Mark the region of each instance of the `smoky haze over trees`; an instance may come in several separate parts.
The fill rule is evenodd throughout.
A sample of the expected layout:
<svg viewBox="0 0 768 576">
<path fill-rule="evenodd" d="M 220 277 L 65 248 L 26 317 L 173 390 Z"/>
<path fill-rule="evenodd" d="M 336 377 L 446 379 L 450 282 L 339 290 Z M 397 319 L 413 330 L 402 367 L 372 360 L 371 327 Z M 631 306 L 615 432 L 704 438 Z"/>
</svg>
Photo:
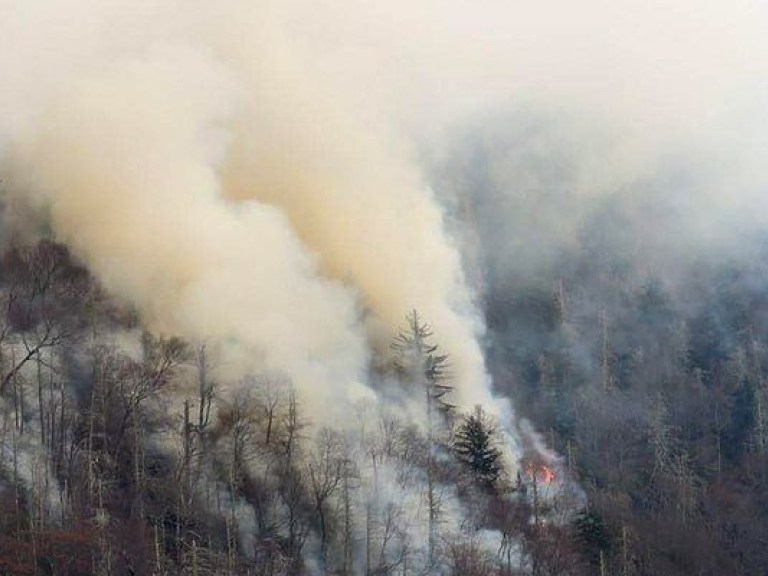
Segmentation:
<svg viewBox="0 0 768 576">
<path fill-rule="evenodd" d="M 489 362 L 496 386 L 515 399 L 519 414 L 531 419 L 577 477 L 590 502 L 575 522 L 579 542 L 594 574 L 752 574 L 764 572 L 768 563 L 763 544 L 768 536 L 768 517 L 764 514 L 766 459 L 764 438 L 768 285 L 768 257 L 765 231 L 741 218 L 739 228 L 724 228 L 723 222 L 736 223 L 734 212 L 705 213 L 698 195 L 702 174 L 680 158 L 608 193 L 581 188 L 577 155 L 552 118 L 530 112 L 525 117 L 500 118 L 492 127 L 468 127 L 461 142 L 461 157 L 449 155 L 435 171 L 463 229 L 456 230 L 479 250 L 469 257 L 483 291 L 489 331 Z"/>
<path fill-rule="evenodd" d="M 407 390 L 415 387 L 426 421 L 403 419 L 401 410 L 361 400 L 349 422 L 335 428 L 318 426 L 286 377 L 264 371 L 237 383 L 219 379 L 209 347 L 196 348 L 176 337 L 156 337 L 141 329 L 133 312 L 109 298 L 62 245 L 44 241 L 31 246 L 8 248 L 0 266 L 3 305 L 0 365 L 3 379 L 0 483 L 2 500 L 0 574 L 237 574 L 282 575 L 317 574 L 518 574 L 550 558 L 544 533 L 556 529 L 571 572 L 584 563 L 572 541 L 576 533 L 572 526 L 529 525 L 531 502 L 524 491 L 534 480 L 515 485 L 503 476 L 514 469 L 495 446 L 502 441 L 481 409 L 465 416 L 447 402 L 452 392 L 447 366 L 449 356 L 439 352 L 436 336 L 414 310 L 391 341 L 395 355 L 390 365 L 372 376 Z"/>
<path fill-rule="evenodd" d="M 685 213 L 668 212 L 665 220 L 650 222 L 649 204 L 637 205 L 631 193 L 609 195 L 567 222 L 573 233 L 546 237 L 548 256 L 537 253 L 524 263 L 502 259 L 497 251 L 528 233 L 519 187 L 483 184 L 497 157 L 528 143 L 516 137 L 475 157 L 468 173 L 459 162 L 441 170 L 449 208 L 461 194 L 471 195 L 473 213 L 457 213 L 478 252 L 467 258 L 482 285 L 488 323 L 488 360 L 497 388 L 517 400 L 517 410 L 540 429 L 544 443 L 561 454 L 559 462 L 531 436 L 520 463 L 505 461 L 497 421 L 480 407 L 463 412 L 452 406 L 451 356 L 419 311 L 408 312 L 391 336 L 390 353 L 375 362 L 370 378 L 391 403 L 383 405 L 361 400 L 345 426 L 320 428 L 285 374 L 264 371 L 233 382 L 219 369 L 216 349 L 144 332 L 135 311 L 108 296 L 64 246 L 48 241 L 7 246 L 0 265 L 3 309 L 0 351 L 2 374 L 2 574 L 119 574 L 138 573 L 309 574 L 756 574 L 766 565 L 764 541 L 768 533 L 762 505 L 768 472 L 765 379 L 768 320 L 768 267 L 765 236 L 749 229 L 750 248 L 718 242 L 697 253 L 673 247 L 660 255 L 646 229 L 669 236 L 668 227 L 684 226 Z M 560 476 L 578 480 L 587 501 L 555 492 Z M 539 214 L 561 210 L 557 192 L 538 203 Z M 501 204 L 514 226 L 501 229 L 492 224 Z M 664 195 L 665 179 L 650 187 Z"/>
<path fill-rule="evenodd" d="M 760 0 L 654 2 L 586 0 L 325 2 L 285 1 L 0 0 L 0 574 L 516 575 L 757 574 L 765 573 L 766 282 L 768 7 Z"/>
</svg>

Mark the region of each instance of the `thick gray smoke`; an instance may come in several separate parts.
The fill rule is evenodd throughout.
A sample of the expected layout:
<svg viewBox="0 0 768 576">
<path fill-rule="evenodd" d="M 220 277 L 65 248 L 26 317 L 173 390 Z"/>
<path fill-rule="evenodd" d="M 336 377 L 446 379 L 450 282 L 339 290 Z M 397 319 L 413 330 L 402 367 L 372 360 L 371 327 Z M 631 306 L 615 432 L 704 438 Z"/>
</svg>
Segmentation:
<svg viewBox="0 0 768 576">
<path fill-rule="evenodd" d="M 70 0 L 16 2 L 0 2 L 0 82 L 0 149 L 9 201 L 32 211 L 84 260 L 109 290 L 133 303 L 154 329 L 226 345 L 233 374 L 256 368 L 288 372 L 320 421 L 332 418 L 340 400 L 373 395 L 364 381 L 371 349 L 382 349 L 407 310 L 417 308 L 430 322 L 444 350 L 451 354 L 459 406 L 485 403 L 495 412 L 481 352 L 482 324 L 456 248 L 445 231 L 442 212 L 419 160 L 448 142 L 452 125 L 492 109 L 540 109 L 570 118 L 555 133 L 569 142 L 567 164 L 575 170 L 574 207 L 635 180 L 672 153 L 716 165 L 698 207 L 740 206 L 758 200 L 761 152 L 765 152 L 765 73 L 768 63 L 763 28 L 767 12 L 761 2 L 680 3 L 673 8 L 657 2 L 461 2 L 290 2 Z M 720 192 L 723 181 L 735 192 L 727 201 Z M 549 141 L 534 160 L 547 163 Z M 507 168 L 526 175 L 512 160 Z M 547 187 L 534 182 L 531 195 Z M 557 213 L 547 225 L 557 229 Z"/>
</svg>

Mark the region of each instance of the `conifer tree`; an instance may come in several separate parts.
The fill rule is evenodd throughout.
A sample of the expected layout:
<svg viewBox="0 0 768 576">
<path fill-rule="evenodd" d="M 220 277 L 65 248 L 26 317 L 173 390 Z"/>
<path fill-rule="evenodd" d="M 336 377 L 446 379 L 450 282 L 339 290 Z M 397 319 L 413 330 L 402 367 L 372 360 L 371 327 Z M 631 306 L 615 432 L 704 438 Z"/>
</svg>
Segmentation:
<svg viewBox="0 0 768 576">
<path fill-rule="evenodd" d="M 437 528 L 440 511 L 440 499 L 437 493 L 434 451 L 436 447 L 435 434 L 435 414 L 437 408 L 445 417 L 454 407 L 445 400 L 445 396 L 454 388 L 447 383 L 447 355 L 438 353 L 438 345 L 431 342 L 432 332 L 428 325 L 420 319 L 417 311 L 413 310 L 406 318 L 407 328 L 399 332 L 391 346 L 395 356 L 395 366 L 404 382 L 423 388 L 426 400 L 428 445 L 426 456 L 428 528 L 428 569 L 432 572 L 436 565 Z"/>
<path fill-rule="evenodd" d="M 464 418 L 455 435 L 454 448 L 460 460 L 469 467 L 478 483 L 485 487 L 490 488 L 494 487 L 501 473 L 501 452 L 494 445 L 495 430 L 491 423 L 489 418 L 478 405 L 473 413 Z"/>
<path fill-rule="evenodd" d="M 396 368 L 406 383 L 424 386 L 427 397 L 428 412 L 437 407 L 441 412 L 447 412 L 454 407 L 444 397 L 454 388 L 448 384 L 447 362 L 448 356 L 438 353 L 438 345 L 431 342 L 433 334 L 428 324 L 422 321 L 417 311 L 413 310 L 406 318 L 407 326 L 396 335 L 391 347 L 395 354 L 395 362 Z"/>
</svg>

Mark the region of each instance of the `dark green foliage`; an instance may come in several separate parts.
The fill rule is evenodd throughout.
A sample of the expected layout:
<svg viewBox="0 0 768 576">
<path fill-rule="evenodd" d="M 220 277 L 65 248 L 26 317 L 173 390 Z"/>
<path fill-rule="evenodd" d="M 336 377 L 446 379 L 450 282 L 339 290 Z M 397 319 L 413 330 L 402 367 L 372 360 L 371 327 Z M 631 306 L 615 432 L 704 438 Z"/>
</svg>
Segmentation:
<svg viewBox="0 0 768 576">
<path fill-rule="evenodd" d="M 496 445 L 495 430 L 480 406 L 473 413 L 464 417 L 455 434 L 454 448 L 460 461 L 464 463 L 472 472 L 477 482 L 488 489 L 494 487 L 502 471 L 501 462 L 501 454 Z"/>
<path fill-rule="evenodd" d="M 728 456 L 735 459 L 747 451 L 750 438 L 755 425 L 756 407 L 756 388 L 749 378 L 744 378 L 733 395 L 730 427 L 729 427 L 726 446 L 726 452 Z"/>
<path fill-rule="evenodd" d="M 599 564 L 601 553 L 606 554 L 610 551 L 612 542 L 610 532 L 604 520 L 600 514 L 593 510 L 586 509 L 579 512 L 574 521 L 574 525 L 576 529 L 579 541 L 585 552 L 590 562 L 595 565 Z"/>
</svg>

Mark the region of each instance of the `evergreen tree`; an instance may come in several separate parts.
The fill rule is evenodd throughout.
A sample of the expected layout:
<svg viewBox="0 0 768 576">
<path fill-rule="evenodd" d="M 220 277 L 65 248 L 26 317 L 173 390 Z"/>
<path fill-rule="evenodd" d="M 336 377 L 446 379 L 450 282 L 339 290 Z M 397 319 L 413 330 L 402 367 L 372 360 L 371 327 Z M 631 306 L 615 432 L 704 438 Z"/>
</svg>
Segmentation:
<svg viewBox="0 0 768 576">
<path fill-rule="evenodd" d="M 610 553 L 612 542 L 610 531 L 603 518 L 596 510 L 584 509 L 579 512 L 574 520 L 574 524 L 577 534 L 577 539 L 591 564 L 598 566 L 602 564 L 606 555 Z"/>
<path fill-rule="evenodd" d="M 438 345 L 431 342 L 432 333 L 428 325 L 420 320 L 418 313 L 414 309 L 407 317 L 407 327 L 399 332 L 391 346 L 395 354 L 395 365 L 403 381 L 423 388 L 426 400 L 428 446 L 426 454 L 428 525 L 428 566 L 430 573 L 435 569 L 436 563 L 437 529 L 440 513 L 440 499 L 437 493 L 436 482 L 436 470 L 434 454 L 437 443 L 435 439 L 435 413 L 437 408 L 445 417 L 454 407 L 443 398 L 454 388 L 447 384 L 447 355 L 438 354 Z"/>
<path fill-rule="evenodd" d="M 493 488 L 501 473 L 501 453 L 495 446 L 495 429 L 491 424 L 487 415 L 483 412 L 481 407 L 477 406 L 474 413 L 465 417 L 459 427 L 455 435 L 454 448 L 460 460 L 469 467 L 478 483 L 489 488 Z"/>
<path fill-rule="evenodd" d="M 454 388 L 447 384 L 448 376 L 447 355 L 438 353 L 438 345 L 431 342 L 433 334 L 428 324 L 419 319 L 418 311 L 414 310 L 406 317 L 407 327 L 399 332 L 392 343 L 391 347 L 395 354 L 395 366 L 403 381 L 424 387 L 426 393 L 428 413 L 432 414 L 433 408 L 437 408 L 444 413 L 450 411 L 454 406 L 447 402 L 445 396 Z"/>
</svg>

